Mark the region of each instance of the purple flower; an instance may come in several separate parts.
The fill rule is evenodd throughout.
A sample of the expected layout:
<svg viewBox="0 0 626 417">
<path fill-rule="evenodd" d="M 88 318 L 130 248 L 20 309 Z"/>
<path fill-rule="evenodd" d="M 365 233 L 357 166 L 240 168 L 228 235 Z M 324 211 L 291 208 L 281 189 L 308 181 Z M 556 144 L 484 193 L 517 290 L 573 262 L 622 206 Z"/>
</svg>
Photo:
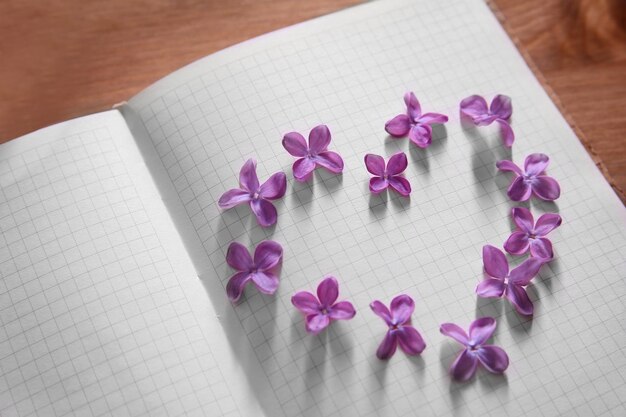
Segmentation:
<svg viewBox="0 0 626 417">
<path fill-rule="evenodd" d="M 527 201 L 533 194 L 541 199 L 551 201 L 556 200 L 560 195 L 560 187 L 557 181 L 553 178 L 544 174 L 550 160 L 546 154 L 536 153 L 527 156 L 524 165 L 524 171 L 510 160 L 501 160 L 496 163 L 497 168 L 502 171 L 510 171 L 514 173 L 515 177 L 508 189 L 507 194 L 514 201 Z"/>
<path fill-rule="evenodd" d="M 255 215 L 259 224 L 265 227 L 275 224 L 277 220 L 277 212 L 275 206 L 268 200 L 274 200 L 283 197 L 286 191 L 286 175 L 282 172 L 278 172 L 274 174 L 264 183 L 260 186 L 256 171 L 256 161 L 249 158 L 241 168 L 239 182 L 240 188 L 233 189 L 229 190 L 222 195 L 218 202 L 219 207 L 223 209 L 231 208 L 244 203 L 249 203 L 251 209 Z"/>
<path fill-rule="evenodd" d="M 480 126 L 490 125 L 494 121 L 499 124 L 501 130 L 503 143 L 506 147 L 511 147 L 515 138 L 514 133 L 508 121 L 511 117 L 512 111 L 511 98 L 505 95 L 496 95 L 488 108 L 486 100 L 482 97 L 478 95 L 473 95 L 461 100 L 460 107 L 461 117 L 470 119 L 475 125 Z"/>
<path fill-rule="evenodd" d="M 326 150 L 331 140 L 331 135 L 327 126 L 320 125 L 313 128 L 309 134 L 309 141 L 308 145 L 303 136 L 297 132 L 291 132 L 284 135 L 282 142 L 285 149 L 292 155 L 299 158 L 293 163 L 293 173 L 296 180 L 301 181 L 305 181 L 309 179 L 313 171 L 319 166 L 323 167 L 329 171 L 336 174 L 343 171 L 344 163 L 340 155 L 335 152 Z"/>
<path fill-rule="evenodd" d="M 375 176 L 370 179 L 369 188 L 371 192 L 377 194 L 383 191 L 389 186 L 403 196 L 408 196 L 411 191 L 410 182 L 400 174 L 406 169 L 408 162 L 405 152 L 400 152 L 391 156 L 386 167 L 382 156 L 371 154 L 367 154 L 364 159 L 367 170 Z"/>
<path fill-rule="evenodd" d="M 496 322 L 494 318 L 490 317 L 483 317 L 477 319 L 471 323 L 469 330 L 469 338 L 464 330 L 457 325 L 452 323 L 445 323 L 440 326 L 441 333 L 452 338 L 466 347 L 461 351 L 450 367 L 450 372 L 453 378 L 459 381 L 466 381 L 473 377 L 479 362 L 491 373 L 500 374 L 506 370 L 509 364 L 509 359 L 507 354 L 502 348 L 492 345 L 484 344 L 492 335 L 496 327 Z"/>
<path fill-rule="evenodd" d="M 274 294 L 278 287 L 279 279 L 275 273 L 282 259 L 283 250 L 280 244 L 274 241 L 267 240 L 260 243 L 255 250 L 253 259 L 246 247 L 237 242 L 233 242 L 229 246 L 226 257 L 227 264 L 238 272 L 230 278 L 226 288 L 228 298 L 233 302 L 237 302 L 240 298 L 248 281 L 252 281 L 259 291 L 265 294 Z"/>
<path fill-rule="evenodd" d="M 297 292 L 291 299 L 292 304 L 305 315 L 307 333 L 318 334 L 323 330 L 334 320 L 347 320 L 351 319 L 355 316 L 356 312 L 352 304 L 347 301 L 336 302 L 338 295 L 338 283 L 335 277 L 329 276 L 321 281 L 317 288 L 317 297 L 311 293 L 306 291 Z"/>
<path fill-rule="evenodd" d="M 535 224 L 532 214 L 528 209 L 521 207 L 516 207 L 512 209 L 512 217 L 518 229 L 512 233 L 505 243 L 504 248 L 509 254 L 520 255 L 526 253 L 529 249 L 532 257 L 540 258 L 548 260 L 553 258 L 553 251 L 551 242 L 545 236 L 560 225 L 562 220 L 560 215 L 552 213 L 542 214 Z"/>
<path fill-rule="evenodd" d="M 519 314 L 529 316 L 533 314 L 533 305 L 526 292 L 525 287 L 537 274 L 546 259 L 534 258 L 528 258 L 521 264 L 509 272 L 509 265 L 506 257 L 502 251 L 490 245 L 485 245 L 483 248 L 483 259 L 484 269 L 487 276 L 484 280 L 477 285 L 476 292 L 480 297 L 489 298 L 497 298 L 506 297 L 511 303 Z"/>
<path fill-rule="evenodd" d="M 422 114 L 420 104 L 413 92 L 407 92 L 404 96 L 404 100 L 407 107 L 407 114 L 401 114 L 386 122 L 385 129 L 391 136 L 398 137 L 403 137 L 408 134 L 410 140 L 416 145 L 421 148 L 426 148 L 432 143 L 432 124 L 442 124 L 447 122 L 449 118 L 445 115 L 436 113 L 428 113 Z"/>
<path fill-rule="evenodd" d="M 421 335 L 411 324 L 411 316 L 414 310 L 414 300 L 409 296 L 404 294 L 395 297 L 391 302 L 389 310 L 381 301 L 373 301 L 370 305 L 373 312 L 384 320 L 388 326 L 388 330 L 382 342 L 379 346 L 376 353 L 377 357 L 382 360 L 391 358 L 395 352 L 398 345 L 407 355 L 418 355 L 425 349 L 426 345 Z"/>
</svg>

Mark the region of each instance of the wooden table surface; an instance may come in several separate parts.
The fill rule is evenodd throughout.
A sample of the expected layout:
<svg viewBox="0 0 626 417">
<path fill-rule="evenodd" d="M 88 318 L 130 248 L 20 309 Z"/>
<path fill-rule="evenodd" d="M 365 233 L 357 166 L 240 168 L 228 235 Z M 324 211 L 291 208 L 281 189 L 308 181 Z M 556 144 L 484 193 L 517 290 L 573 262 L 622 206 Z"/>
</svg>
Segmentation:
<svg viewBox="0 0 626 417">
<path fill-rule="evenodd" d="M 45 2 L 38 0 L 4 0 L 0 7 L 0 143 L 42 127 L 71 118 L 110 108 L 113 104 L 127 99 L 160 78 L 192 61 L 228 46 L 270 31 L 359 3 L 355 0 L 112 0 L 105 1 L 73 0 Z M 491 4 L 545 86 L 550 90 L 564 113 L 617 191 L 626 190 L 626 0 L 490 0 Z"/>
</svg>

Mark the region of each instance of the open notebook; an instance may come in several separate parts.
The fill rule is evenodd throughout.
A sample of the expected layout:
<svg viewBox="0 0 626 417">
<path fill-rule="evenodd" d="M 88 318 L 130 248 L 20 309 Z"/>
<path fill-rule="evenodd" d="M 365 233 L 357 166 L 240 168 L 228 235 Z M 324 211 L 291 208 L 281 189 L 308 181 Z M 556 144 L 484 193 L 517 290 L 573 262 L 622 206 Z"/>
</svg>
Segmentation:
<svg viewBox="0 0 626 417">
<path fill-rule="evenodd" d="M 372 2 L 264 36 L 202 59 L 154 84 L 122 108 L 62 123 L 0 145 L 0 416 L 224 416 L 573 415 L 622 415 L 626 406 L 626 211 L 485 4 L 476 0 Z M 481 247 L 488 243 L 501 247 L 510 232 L 509 176 L 496 172 L 495 161 L 508 157 L 519 163 L 532 151 L 551 155 L 550 175 L 560 180 L 562 195 L 554 204 L 531 202 L 533 212 L 559 211 L 565 222 L 551 235 L 557 258 L 543 268 L 530 291 L 536 308 L 533 320 L 522 319 L 502 300 L 478 300 L 473 290 L 482 277 Z M 499 320 L 494 342 L 507 351 L 512 363 L 503 377 L 480 372 L 469 384 L 453 383 L 446 370 L 460 347 L 437 331 L 442 322 L 454 322 L 466 327 L 476 316 L 491 315 Z M 233 240 L 250 247 L 269 237 L 285 247 L 280 287 L 275 297 L 263 295 L 249 286 L 239 306 L 230 305 L 224 290 L 232 271 L 225 262 L 225 250 Z M 236 185 L 239 168 L 250 157 L 257 158 L 260 179 L 282 169 L 289 175 L 287 195 L 276 203 L 280 217 L 275 228 L 260 228 L 246 206 L 221 212 L 216 203 L 222 192 Z M 410 358 L 400 352 L 384 363 L 374 355 L 387 327 L 367 307 L 374 298 L 386 302 L 401 292 L 417 300 L 413 322 L 428 344 L 420 357 Z M 307 132 L 320 122 L 328 125 L 333 135 L 332 147 L 346 160 L 343 176 L 318 171 L 309 183 L 296 183 L 291 174 L 292 158 L 281 146 L 282 135 L 289 131 Z M 326 273 L 339 277 L 341 298 L 351 300 L 358 311 L 353 321 L 335 323 L 320 336 L 309 336 L 289 297 L 297 290 L 312 290 Z M 512 153 L 502 146 L 495 127 L 463 130 L 458 117 L 458 101 L 474 92 L 489 97 L 500 92 L 513 97 L 513 124 L 517 137 Z M 402 94 L 414 90 L 425 108 L 451 115 L 444 129 L 436 130 L 432 147 L 422 151 L 404 140 L 390 140 L 383 129 L 385 121 L 403 111 Z M 410 158 L 406 173 L 414 188 L 410 199 L 371 196 L 363 160 L 365 152 L 388 156 L 402 149 Z"/>
</svg>

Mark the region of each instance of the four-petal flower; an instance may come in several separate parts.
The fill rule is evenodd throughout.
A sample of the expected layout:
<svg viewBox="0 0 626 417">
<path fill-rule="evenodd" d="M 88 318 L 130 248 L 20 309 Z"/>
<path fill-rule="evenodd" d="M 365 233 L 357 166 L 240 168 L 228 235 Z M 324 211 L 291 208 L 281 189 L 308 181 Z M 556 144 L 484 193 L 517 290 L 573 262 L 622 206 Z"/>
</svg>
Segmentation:
<svg viewBox="0 0 626 417">
<path fill-rule="evenodd" d="M 233 303 L 237 302 L 240 298 L 248 281 L 252 281 L 260 292 L 267 294 L 274 294 L 277 289 L 279 284 L 279 280 L 276 274 L 276 270 L 281 262 L 283 250 L 280 244 L 274 241 L 267 240 L 261 242 L 256 248 L 254 254 L 254 258 L 252 258 L 247 248 L 238 242 L 234 242 L 230 244 L 226 255 L 226 260 L 229 265 L 238 272 L 230 278 L 226 288 L 228 297 Z"/>
<path fill-rule="evenodd" d="M 341 173 L 344 167 L 344 163 L 340 155 L 327 149 L 331 139 L 330 131 L 326 125 L 320 125 L 313 128 L 309 134 L 308 146 L 303 136 L 297 132 L 291 132 L 284 135 L 282 142 L 284 148 L 292 155 L 299 158 L 293 163 L 293 174 L 295 179 L 299 181 L 307 181 L 316 167 L 320 166 L 333 173 Z"/>
<path fill-rule="evenodd" d="M 404 99 L 407 109 L 406 114 L 400 114 L 385 123 L 385 129 L 392 137 L 403 137 L 408 134 L 410 140 L 416 145 L 421 148 L 427 148 L 432 142 L 432 124 L 442 124 L 447 122 L 449 118 L 445 115 L 436 113 L 428 113 L 422 114 L 420 103 L 413 92 L 408 92 L 404 95 Z"/>
<path fill-rule="evenodd" d="M 377 194 L 383 191 L 389 186 L 403 196 L 408 196 L 411 191 L 411 187 L 409 181 L 401 175 L 408 165 L 406 154 L 402 151 L 391 156 L 386 166 L 384 158 L 378 155 L 368 154 L 364 158 L 366 167 L 369 172 L 375 176 L 370 179 L 369 188 L 371 192 Z"/>
<path fill-rule="evenodd" d="M 541 199 L 549 201 L 556 200 L 560 195 L 560 187 L 557 181 L 553 178 L 544 174 L 549 162 L 549 157 L 541 153 L 536 153 L 527 156 L 524 163 L 524 171 L 510 160 L 501 160 L 496 163 L 497 168 L 502 171 L 510 171 L 514 173 L 515 177 L 507 191 L 508 196 L 514 201 L 527 201 L 533 194 Z"/>
<path fill-rule="evenodd" d="M 374 313 L 383 319 L 388 326 L 388 330 L 382 342 L 379 346 L 376 353 L 377 357 L 382 360 L 388 359 L 392 357 L 396 350 L 398 345 L 407 355 L 418 355 L 425 349 L 426 345 L 421 335 L 411 324 L 411 316 L 414 310 L 414 300 L 409 296 L 404 294 L 395 297 L 391 302 L 389 310 L 382 302 L 376 300 L 371 303 L 370 306 Z"/>
<path fill-rule="evenodd" d="M 286 175 L 282 172 L 278 172 L 274 174 L 264 183 L 260 186 L 256 171 L 256 161 L 253 159 L 248 159 L 242 167 L 240 171 L 240 176 L 239 180 L 240 188 L 232 189 L 225 192 L 220 198 L 218 202 L 219 207 L 223 209 L 231 208 L 244 203 L 249 203 L 251 209 L 255 215 L 259 224 L 265 227 L 275 224 L 277 220 L 277 213 L 276 209 L 270 200 L 275 200 L 283 197 L 286 191 Z"/>
<path fill-rule="evenodd" d="M 459 354 L 450 367 L 450 372 L 454 379 L 461 381 L 467 381 L 474 375 L 479 363 L 491 373 L 500 374 L 506 370 L 509 364 L 509 358 L 505 351 L 500 347 L 486 344 L 487 340 L 491 337 L 496 327 L 496 320 L 490 316 L 477 319 L 471 323 L 469 330 L 469 337 L 463 329 L 457 325 L 452 323 L 445 323 L 440 326 L 441 333 L 454 339 L 465 347 Z"/>
<path fill-rule="evenodd" d="M 351 302 L 345 301 L 336 302 L 339 294 L 337 279 L 329 275 L 318 285 L 317 292 L 317 297 L 308 291 L 303 291 L 295 293 L 291 300 L 292 304 L 301 312 L 305 315 L 307 333 L 318 334 L 324 329 L 334 320 L 348 320 L 353 318 L 356 312 Z"/>
<path fill-rule="evenodd" d="M 523 254 L 530 250 L 531 256 L 548 260 L 553 258 L 553 251 L 551 242 L 545 236 L 560 225 L 562 220 L 560 215 L 553 213 L 548 213 L 541 215 L 535 224 L 531 211 L 523 207 L 516 207 L 512 209 L 511 215 L 518 229 L 512 233 L 505 243 L 504 248 L 509 254 L 519 255 Z"/>
<path fill-rule="evenodd" d="M 482 126 L 489 125 L 495 121 L 500 127 L 502 135 L 502 139 L 505 146 L 511 147 L 515 138 L 514 133 L 508 121 L 511 117 L 512 111 L 511 98 L 505 95 L 496 95 L 488 108 L 486 100 L 481 96 L 477 95 L 473 95 L 461 100 L 460 107 L 461 117 L 469 119 L 477 126 Z"/>
</svg>

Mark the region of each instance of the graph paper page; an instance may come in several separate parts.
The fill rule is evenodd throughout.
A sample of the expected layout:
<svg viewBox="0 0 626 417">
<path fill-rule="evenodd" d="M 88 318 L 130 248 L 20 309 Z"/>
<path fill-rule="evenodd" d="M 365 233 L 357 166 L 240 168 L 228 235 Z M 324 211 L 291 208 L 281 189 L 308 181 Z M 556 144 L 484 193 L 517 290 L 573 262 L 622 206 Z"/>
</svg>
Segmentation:
<svg viewBox="0 0 626 417">
<path fill-rule="evenodd" d="M 230 386 L 224 384 L 231 354 L 217 318 L 204 297 L 195 296 L 203 290 L 122 116 L 115 110 L 55 125 L 0 146 L 0 416 L 165 416 L 250 415 L 247 398 L 235 400 L 237 378 L 229 378 Z"/>
<path fill-rule="evenodd" d="M 139 135 L 153 173 L 226 332 L 229 343 L 241 361 L 257 362 L 270 384 L 251 386 L 268 415 L 281 411 L 290 416 L 407 415 L 528 415 L 623 415 L 626 395 L 625 279 L 626 211 L 483 1 L 435 0 L 373 2 L 254 39 L 199 61 L 164 79 L 129 101 L 146 135 Z M 486 243 L 501 247 L 512 230 L 509 213 L 516 204 L 505 195 L 511 177 L 496 170 L 496 160 L 512 158 L 518 165 L 531 152 L 544 152 L 552 158 L 547 172 L 561 183 L 562 195 L 555 203 L 529 202 L 533 213 L 560 212 L 564 224 L 550 235 L 557 257 L 543 269 L 528 290 L 536 308 L 533 320 L 521 319 L 506 301 L 478 299 L 473 290 L 483 277 L 481 249 Z M 499 324 L 493 342 L 507 350 L 511 363 L 504 376 L 493 376 L 482 370 L 466 384 L 453 383 L 446 371 L 461 347 L 439 333 L 439 324 L 452 321 L 466 328 L 475 317 L 493 315 Z M 233 272 L 224 261 L 227 247 L 234 240 L 250 247 L 265 239 L 274 239 L 285 247 L 280 286 L 275 296 L 262 295 L 250 285 L 239 305 L 231 306 L 224 289 Z M 221 212 L 216 204 L 221 194 L 237 185 L 239 169 L 247 158 L 257 158 L 260 181 L 281 170 L 288 174 L 287 195 L 276 203 L 279 223 L 273 228 L 260 228 L 246 205 Z M 417 300 L 413 321 L 428 345 L 420 357 L 410 358 L 399 350 L 390 361 L 379 361 L 374 354 L 387 328 L 368 308 L 372 300 L 388 301 L 402 292 Z M 319 169 L 309 183 L 295 183 L 290 171 L 294 159 L 281 146 L 282 135 L 293 130 L 304 133 L 324 122 L 333 134 L 330 149 L 341 153 L 346 165 L 342 175 L 332 175 Z M 289 301 L 296 290 L 314 291 L 321 278 L 330 274 L 339 278 L 340 298 L 352 301 L 358 312 L 352 321 L 335 322 L 319 337 L 306 334 L 302 317 Z M 496 127 L 463 128 L 459 120 L 459 101 L 472 94 L 509 94 L 514 106 L 512 125 L 517 138 L 511 151 L 503 147 Z M 424 151 L 403 139 L 390 139 L 384 131 L 385 121 L 406 110 L 402 98 L 406 91 L 414 91 L 425 110 L 448 114 L 451 120 L 442 128 L 436 128 L 432 145 Z M 406 174 L 414 189 L 409 200 L 392 193 L 372 197 L 362 157 L 368 152 L 388 156 L 399 151 L 407 152 L 409 163 Z"/>
</svg>

